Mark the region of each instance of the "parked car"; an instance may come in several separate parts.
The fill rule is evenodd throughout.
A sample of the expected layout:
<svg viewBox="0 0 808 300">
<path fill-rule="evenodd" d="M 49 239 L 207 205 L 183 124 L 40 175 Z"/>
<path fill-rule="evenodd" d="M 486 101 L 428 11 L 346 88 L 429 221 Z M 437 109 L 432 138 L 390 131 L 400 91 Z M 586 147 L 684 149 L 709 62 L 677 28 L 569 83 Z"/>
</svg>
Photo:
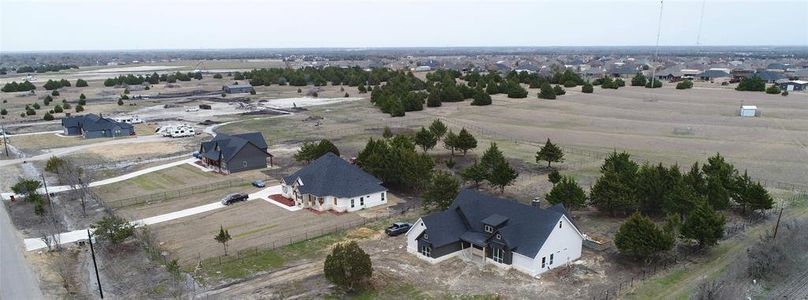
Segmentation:
<svg viewBox="0 0 808 300">
<path fill-rule="evenodd" d="M 246 201 L 248 199 L 248 195 L 247 194 L 239 193 L 233 193 L 228 195 L 221 200 L 222 205 L 229 205 L 238 202 L 242 201 Z"/>
<path fill-rule="evenodd" d="M 195 112 L 199 111 L 199 108 L 195 107 L 190 107 L 185 109 L 186 112 Z"/>
<path fill-rule="evenodd" d="M 192 155 L 194 158 L 201 159 L 201 155 L 198 151 L 194 151 Z"/>
<path fill-rule="evenodd" d="M 264 181 L 262 180 L 256 180 L 251 183 L 254 187 L 262 188 L 266 186 Z"/>
<path fill-rule="evenodd" d="M 396 236 L 405 233 L 411 228 L 411 224 L 407 223 L 399 222 L 397 222 L 385 229 L 385 233 L 389 236 Z"/>
</svg>

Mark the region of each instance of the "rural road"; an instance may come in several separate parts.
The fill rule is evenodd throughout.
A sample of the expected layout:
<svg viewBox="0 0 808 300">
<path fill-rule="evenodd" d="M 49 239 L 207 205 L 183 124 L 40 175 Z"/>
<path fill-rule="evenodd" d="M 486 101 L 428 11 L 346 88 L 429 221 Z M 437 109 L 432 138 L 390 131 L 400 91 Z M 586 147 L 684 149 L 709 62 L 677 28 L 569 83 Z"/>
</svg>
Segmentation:
<svg viewBox="0 0 808 300">
<path fill-rule="evenodd" d="M 168 138 L 160 136 L 152 135 L 150 136 L 139 136 L 132 138 L 121 138 L 97 143 L 60 148 L 49 149 L 45 150 L 46 153 L 30 157 L 21 158 L 6 160 L 0 160 L 0 167 L 4 166 L 13 165 L 28 161 L 46 160 L 53 156 L 60 156 L 85 149 L 102 146 L 138 143 L 154 142 L 163 140 Z"/>
<path fill-rule="evenodd" d="M 130 222 L 130 224 L 137 226 L 150 225 L 173 220 L 222 208 L 226 206 L 217 201 L 217 202 L 190 208 L 147 218 Z M 252 200 L 261 199 L 273 204 L 283 207 L 282 205 L 268 199 L 268 195 L 281 193 L 281 185 L 275 185 L 249 195 L 248 201 Z M 87 229 L 82 229 L 59 234 L 59 243 L 64 244 L 71 243 L 87 239 Z M 24 242 L 26 250 L 29 251 L 46 248 L 46 244 L 39 238 L 26 238 Z M 284 207 L 288 210 L 298 210 L 301 208 L 294 208 Z"/>
<path fill-rule="evenodd" d="M 24 258 L 22 249 L 19 245 L 15 228 L 12 224 L 5 208 L 2 207 L 0 214 L 0 299 L 43 299 L 43 296 L 38 286 L 38 280 Z"/>
</svg>

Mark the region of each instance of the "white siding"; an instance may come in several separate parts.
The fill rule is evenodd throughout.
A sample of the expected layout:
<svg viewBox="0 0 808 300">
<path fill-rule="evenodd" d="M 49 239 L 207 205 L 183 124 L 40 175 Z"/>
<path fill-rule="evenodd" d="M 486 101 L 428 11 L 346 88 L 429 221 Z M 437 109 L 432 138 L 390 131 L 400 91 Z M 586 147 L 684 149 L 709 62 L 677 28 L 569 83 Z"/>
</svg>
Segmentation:
<svg viewBox="0 0 808 300">
<path fill-rule="evenodd" d="M 379 192 L 361 196 L 346 198 L 338 198 L 337 206 L 332 208 L 333 210 L 341 212 L 350 212 L 373 207 L 387 203 L 388 196 L 385 191 L 381 191 L 383 192 Z M 353 200 L 354 206 L 352 208 L 351 204 L 351 200 Z"/>
<path fill-rule="evenodd" d="M 556 224 L 553 230 L 542 247 L 539 251 L 535 258 L 531 259 L 517 253 L 513 254 L 513 263 L 514 267 L 533 276 L 540 274 L 554 268 L 565 265 L 581 257 L 583 238 L 564 215 L 560 220 L 561 224 L 561 228 Z M 542 258 L 546 258 L 546 264 L 544 268 L 541 267 Z M 553 254 L 553 263 L 550 265 L 550 255 Z"/>
<path fill-rule="evenodd" d="M 416 238 L 421 235 L 422 232 L 426 230 L 426 227 L 421 219 L 419 218 L 410 229 L 406 234 L 407 236 L 407 251 L 411 253 L 418 253 L 417 242 Z"/>
</svg>

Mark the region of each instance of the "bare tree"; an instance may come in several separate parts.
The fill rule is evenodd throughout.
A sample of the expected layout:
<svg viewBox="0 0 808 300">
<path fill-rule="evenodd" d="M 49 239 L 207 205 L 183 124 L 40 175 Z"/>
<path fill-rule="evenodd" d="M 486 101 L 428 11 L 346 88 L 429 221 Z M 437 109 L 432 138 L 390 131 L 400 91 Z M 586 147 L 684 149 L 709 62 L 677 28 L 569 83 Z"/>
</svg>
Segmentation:
<svg viewBox="0 0 808 300">
<path fill-rule="evenodd" d="M 70 160 L 65 160 L 57 166 L 57 173 L 61 182 L 69 186 L 71 190 L 71 194 L 78 198 L 80 202 L 82 210 L 82 215 L 86 218 L 86 201 L 94 196 L 92 192 L 89 188 L 89 184 L 92 180 L 90 174 L 85 170 Z"/>
</svg>

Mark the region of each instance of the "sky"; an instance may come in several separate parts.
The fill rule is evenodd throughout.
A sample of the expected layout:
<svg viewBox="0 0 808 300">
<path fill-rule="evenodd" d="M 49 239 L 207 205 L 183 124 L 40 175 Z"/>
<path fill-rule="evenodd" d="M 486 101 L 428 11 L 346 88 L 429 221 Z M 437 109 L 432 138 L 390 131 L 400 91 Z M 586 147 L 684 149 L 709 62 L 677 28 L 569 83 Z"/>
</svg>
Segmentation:
<svg viewBox="0 0 808 300">
<path fill-rule="evenodd" d="M 660 1 L 533 1 L 387 0 L 365 1 L 288 0 L 272 1 L 242 0 L 161 0 L 0 0 L 0 52 L 33 51 L 169 49 L 367 47 L 554 46 L 651 46 L 656 44 L 660 11 Z M 700 45 L 781 45 L 808 46 L 808 0 L 780 2 L 770 1 L 731 1 L 709 0 L 685 1 L 666 0 L 663 5 L 659 45 L 691 46 Z"/>
</svg>

